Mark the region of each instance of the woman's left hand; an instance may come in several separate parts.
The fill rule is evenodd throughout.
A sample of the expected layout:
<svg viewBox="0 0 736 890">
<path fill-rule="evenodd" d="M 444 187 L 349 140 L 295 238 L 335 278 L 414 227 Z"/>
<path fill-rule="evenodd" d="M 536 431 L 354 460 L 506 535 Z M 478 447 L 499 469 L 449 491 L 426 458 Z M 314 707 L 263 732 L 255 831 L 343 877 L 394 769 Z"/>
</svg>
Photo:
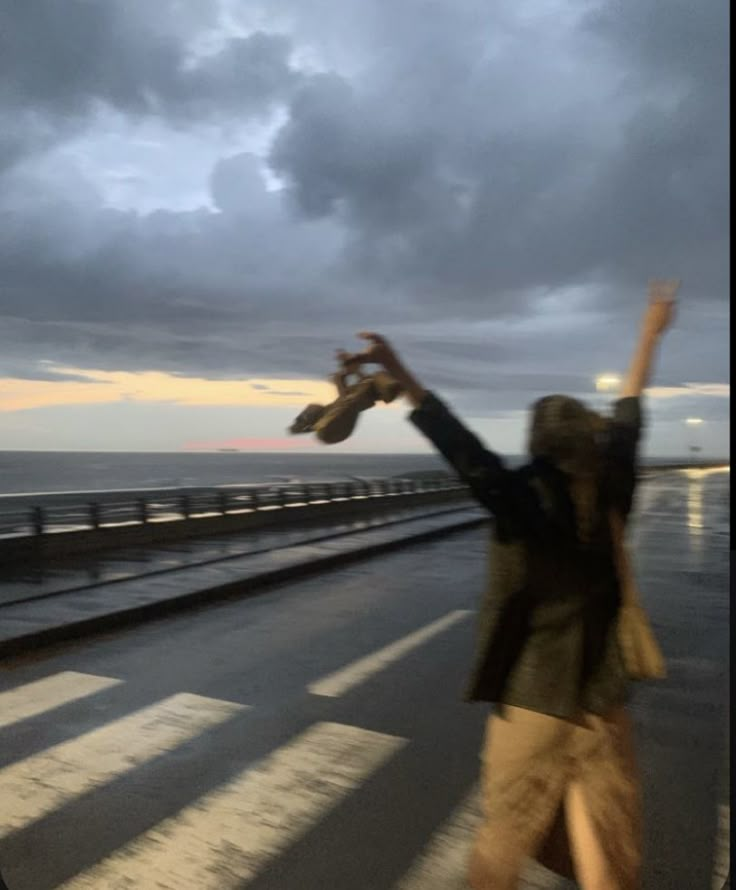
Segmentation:
<svg viewBox="0 0 736 890">
<path fill-rule="evenodd" d="M 389 372 L 395 372 L 401 365 L 399 358 L 386 339 L 382 336 L 374 332 L 360 332 L 357 336 L 362 339 L 371 341 L 371 345 L 361 352 L 351 353 L 341 350 L 337 352 L 337 359 L 347 368 L 352 368 L 364 364 L 372 363 L 381 365 Z"/>
</svg>

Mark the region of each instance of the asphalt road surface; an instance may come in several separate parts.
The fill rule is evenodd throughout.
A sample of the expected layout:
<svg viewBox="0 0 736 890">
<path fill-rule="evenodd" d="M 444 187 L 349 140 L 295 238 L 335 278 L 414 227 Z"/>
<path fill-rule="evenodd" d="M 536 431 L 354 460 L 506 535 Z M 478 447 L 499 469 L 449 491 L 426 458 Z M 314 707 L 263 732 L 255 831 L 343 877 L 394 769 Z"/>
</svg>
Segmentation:
<svg viewBox="0 0 736 890">
<path fill-rule="evenodd" d="M 480 528 L 276 588 L 253 598 L 220 604 L 2 664 L 0 672 L 0 869 L 10 890 L 191 890 L 459 890 L 477 818 L 478 753 L 488 709 L 461 701 L 472 654 L 475 612 L 484 580 L 486 530 Z M 646 847 L 645 890 L 709 890 L 723 885 L 728 868 L 727 835 L 728 523 L 729 475 L 703 472 L 662 474 L 642 486 L 634 529 L 635 561 L 645 601 L 669 664 L 668 681 L 638 689 L 633 705 L 645 783 Z M 523 887 L 550 890 L 571 886 L 531 868 Z"/>
</svg>

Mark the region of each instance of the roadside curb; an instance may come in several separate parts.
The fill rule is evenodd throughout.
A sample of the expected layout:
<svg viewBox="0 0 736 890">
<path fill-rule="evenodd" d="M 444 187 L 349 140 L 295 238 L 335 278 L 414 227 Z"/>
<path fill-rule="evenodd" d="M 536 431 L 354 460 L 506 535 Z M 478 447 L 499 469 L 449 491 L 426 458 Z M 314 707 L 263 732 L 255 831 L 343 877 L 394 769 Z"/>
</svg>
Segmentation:
<svg viewBox="0 0 736 890">
<path fill-rule="evenodd" d="M 226 581 L 143 602 L 120 603 L 119 608 L 110 608 L 97 614 L 52 621 L 36 618 L 36 626 L 32 627 L 33 602 L 0 610 L 4 619 L 0 639 L 0 659 L 23 655 L 52 644 L 128 626 L 143 620 L 153 620 L 196 607 L 228 599 L 241 598 L 259 593 L 274 585 L 335 569 L 361 560 L 477 527 L 488 522 L 488 517 L 475 508 L 469 508 L 462 519 L 429 522 L 425 519 L 412 520 L 407 523 L 426 527 L 396 534 L 396 528 L 389 539 L 382 528 L 359 533 L 364 542 L 351 545 L 350 536 L 340 542 L 345 545 L 333 552 L 301 559 L 297 551 L 309 549 L 298 545 L 280 550 L 280 560 L 292 550 L 293 562 Z M 85 611 L 84 602 L 89 600 L 90 593 L 102 594 L 102 587 L 84 593 L 79 611 Z M 13 609 L 21 616 L 15 618 L 16 630 L 6 630 L 8 612 L 13 623 Z M 34 608 L 38 613 L 58 611 L 44 602 Z M 134 585 L 136 581 L 117 583 L 116 588 Z M 372 534 L 377 540 L 373 543 L 364 543 Z M 71 601 L 74 593 L 58 597 Z M 177 570 L 191 573 L 197 570 L 193 568 Z"/>
</svg>

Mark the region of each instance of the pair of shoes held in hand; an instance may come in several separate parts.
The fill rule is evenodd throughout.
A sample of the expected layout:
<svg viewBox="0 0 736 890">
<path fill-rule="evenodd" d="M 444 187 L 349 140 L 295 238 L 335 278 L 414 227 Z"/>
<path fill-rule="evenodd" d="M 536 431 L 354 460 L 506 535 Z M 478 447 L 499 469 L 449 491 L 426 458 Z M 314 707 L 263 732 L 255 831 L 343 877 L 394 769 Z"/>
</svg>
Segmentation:
<svg viewBox="0 0 736 890">
<path fill-rule="evenodd" d="M 314 432 L 319 440 L 325 444 L 336 444 L 348 438 L 354 430 L 360 413 L 372 407 L 379 401 L 386 403 L 392 402 L 401 393 L 401 387 L 394 378 L 383 370 L 370 375 L 358 374 L 358 381 L 348 385 L 346 381 L 351 371 L 346 367 L 331 377 L 338 390 L 339 396 L 326 406 L 314 403 L 308 405 L 297 417 L 288 430 L 291 434 L 301 434 Z"/>
</svg>

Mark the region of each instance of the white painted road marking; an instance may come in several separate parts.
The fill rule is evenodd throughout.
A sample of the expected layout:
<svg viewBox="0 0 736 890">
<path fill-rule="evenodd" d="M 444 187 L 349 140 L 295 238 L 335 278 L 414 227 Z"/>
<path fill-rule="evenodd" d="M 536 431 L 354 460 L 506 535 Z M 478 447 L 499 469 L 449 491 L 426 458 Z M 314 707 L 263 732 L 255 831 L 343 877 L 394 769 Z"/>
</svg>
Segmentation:
<svg viewBox="0 0 736 890">
<path fill-rule="evenodd" d="M 171 750 L 209 727 L 223 722 L 245 709 L 243 705 L 181 693 L 100 727 L 77 738 L 59 744 L 0 770 L 0 837 L 22 828 L 71 800 Z"/>
<path fill-rule="evenodd" d="M 572 884 L 565 879 L 543 867 L 536 862 L 530 860 L 525 869 L 518 890 L 570 890 L 570 888 L 577 888 L 577 884 Z"/>
<path fill-rule="evenodd" d="M 333 673 L 312 683 L 307 687 L 309 692 L 316 695 L 335 697 L 343 694 L 385 668 L 419 646 L 461 620 L 472 614 L 471 610 L 456 610 L 375 652 L 357 660 Z"/>
<path fill-rule="evenodd" d="M 0 728 L 8 726 L 20 721 L 40 714 L 64 704 L 89 696 L 104 689 L 121 684 L 121 680 L 67 671 L 29 683 L 5 692 L 0 692 Z"/>
<path fill-rule="evenodd" d="M 423 851 L 397 885 L 394 890 L 467 890 L 467 870 L 476 832 L 482 820 L 482 805 L 480 788 L 476 785 L 467 795 L 432 836 Z M 519 890 L 553 890 L 570 885 L 562 879 L 534 862 L 529 862 L 523 872 Z"/>
<path fill-rule="evenodd" d="M 722 890 L 730 869 L 730 804 L 719 806 L 719 816 L 716 840 L 716 851 L 712 886 L 713 890 Z"/>
<path fill-rule="evenodd" d="M 404 739 L 341 724 L 319 723 L 237 776 L 147 832 L 89 870 L 69 880 L 58 890 L 94 890 L 128 887 L 138 890 L 232 890 L 252 878 L 273 858 L 304 833 L 408 741 Z"/>
<path fill-rule="evenodd" d="M 432 836 L 428 844 L 406 874 L 396 886 L 396 890 L 448 890 L 467 886 L 466 876 L 468 861 L 477 828 L 481 820 L 481 805 L 479 789 L 475 786 L 453 812 L 447 820 Z"/>
</svg>

